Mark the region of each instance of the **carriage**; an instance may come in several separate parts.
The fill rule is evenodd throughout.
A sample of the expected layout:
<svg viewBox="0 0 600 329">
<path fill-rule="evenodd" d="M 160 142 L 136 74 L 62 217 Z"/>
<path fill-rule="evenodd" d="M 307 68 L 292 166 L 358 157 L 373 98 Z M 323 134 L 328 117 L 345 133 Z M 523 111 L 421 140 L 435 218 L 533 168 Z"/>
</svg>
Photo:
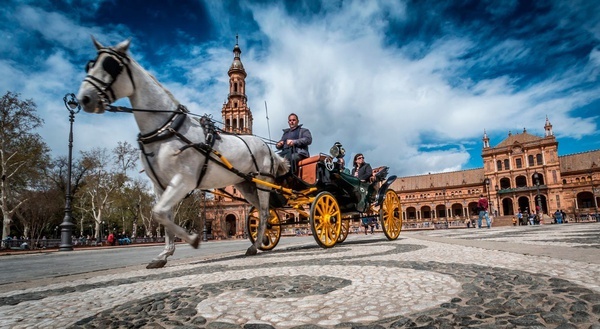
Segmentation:
<svg viewBox="0 0 600 329">
<path fill-rule="evenodd" d="M 397 194 L 388 187 L 396 177 L 385 178 L 388 169 L 384 167 L 374 176 L 373 182 L 364 183 L 340 171 L 332 159 L 340 157 L 340 149 L 330 155 L 320 154 L 302 161 L 290 176 L 288 162 L 272 150 L 261 138 L 250 135 L 220 134 L 210 117 L 204 116 L 198 120 L 154 77 L 127 54 L 131 40 L 126 40 L 112 47 L 106 47 L 92 39 L 98 55 L 86 65 L 86 75 L 81 84 L 77 98 L 84 112 L 101 114 L 107 111 L 132 113 L 139 129 L 138 140 L 142 165 L 153 185 L 158 199 L 152 210 L 154 220 L 165 227 L 165 249 L 148 264 L 146 268 L 158 268 L 166 266 L 167 258 L 175 253 L 175 235 L 195 248 L 199 247 L 201 236 L 197 233 L 190 233 L 172 221 L 173 207 L 193 190 L 214 190 L 233 185 L 253 207 L 247 220 L 248 231 L 252 244 L 246 251 L 246 255 L 255 255 L 259 250 L 269 250 L 275 247 L 281 236 L 281 227 L 288 224 L 281 219 L 281 214 L 294 210 L 307 219 L 318 245 L 327 248 L 345 240 L 349 232 L 351 220 L 378 214 L 387 239 L 397 239 L 401 229 L 400 206 Z M 129 98 L 132 108 L 110 105 L 121 98 Z"/>
<path fill-rule="evenodd" d="M 297 170 L 293 168 L 291 173 L 276 180 L 282 187 L 271 190 L 269 217 L 262 245 L 261 250 L 272 250 L 280 240 L 283 227 L 301 224 L 308 224 L 318 245 L 324 248 L 330 248 L 344 241 L 350 232 L 353 222 L 378 218 L 387 239 L 394 240 L 398 238 L 402 227 L 401 210 L 398 196 L 390 187 L 397 176 L 387 177 L 389 168 L 385 166 L 375 168 L 370 181 L 364 182 L 344 171 L 336 160 L 344 156 L 343 146 L 337 142 L 331 149 L 329 155 L 322 153 L 299 161 Z M 254 243 L 258 232 L 259 214 L 257 209 L 252 207 L 248 214 L 246 222 L 249 239 Z M 287 215 L 296 212 L 300 215 L 300 222 L 287 220 Z"/>
</svg>

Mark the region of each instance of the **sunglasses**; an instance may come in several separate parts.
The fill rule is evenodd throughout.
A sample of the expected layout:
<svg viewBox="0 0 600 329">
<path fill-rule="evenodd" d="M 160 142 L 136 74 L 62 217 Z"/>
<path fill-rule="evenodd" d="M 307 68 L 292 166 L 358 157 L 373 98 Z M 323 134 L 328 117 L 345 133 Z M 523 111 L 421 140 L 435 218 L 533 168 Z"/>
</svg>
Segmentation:
<svg viewBox="0 0 600 329">
<path fill-rule="evenodd" d="M 364 159 L 364 157 L 358 157 L 357 160 L 360 159 Z"/>
</svg>

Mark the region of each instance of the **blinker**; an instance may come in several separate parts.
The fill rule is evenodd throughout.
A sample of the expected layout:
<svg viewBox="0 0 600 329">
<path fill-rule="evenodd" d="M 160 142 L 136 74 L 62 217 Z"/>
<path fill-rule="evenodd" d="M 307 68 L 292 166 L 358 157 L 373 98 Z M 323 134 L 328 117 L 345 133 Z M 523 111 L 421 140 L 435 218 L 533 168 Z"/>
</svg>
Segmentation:
<svg viewBox="0 0 600 329">
<path fill-rule="evenodd" d="M 94 60 L 89 60 L 86 65 L 85 68 L 85 72 L 88 73 L 90 69 L 94 66 L 96 61 Z"/>
<path fill-rule="evenodd" d="M 123 68 L 123 67 L 117 60 L 110 56 L 108 56 L 103 60 L 102 65 L 103 69 L 113 78 L 113 80 L 120 74 Z"/>
</svg>

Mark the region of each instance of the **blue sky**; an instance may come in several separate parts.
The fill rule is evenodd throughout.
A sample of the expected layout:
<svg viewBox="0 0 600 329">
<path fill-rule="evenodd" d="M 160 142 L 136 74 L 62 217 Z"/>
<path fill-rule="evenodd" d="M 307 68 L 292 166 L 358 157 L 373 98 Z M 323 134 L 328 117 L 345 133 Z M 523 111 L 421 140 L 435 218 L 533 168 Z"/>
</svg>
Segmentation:
<svg viewBox="0 0 600 329">
<path fill-rule="evenodd" d="M 373 166 L 389 165 L 392 173 L 403 176 L 481 167 L 482 132 L 486 130 L 494 147 L 511 133 L 524 131 L 542 137 L 546 115 L 559 141 L 559 155 L 599 149 L 600 99 L 600 1 L 388 1 L 384 0 L 344 1 L 185 1 L 120 0 L 106 1 L 7 1 L 0 10 L 0 89 L 3 95 L 9 89 L 35 101 L 46 125 L 40 131 L 55 155 L 67 154 L 68 115 L 61 98 L 68 92 L 76 93 L 84 76 L 85 63 L 96 56 L 90 36 L 110 46 L 131 37 L 131 55 L 195 114 L 209 113 L 218 119 L 228 92 L 228 70 L 237 33 L 247 76 L 248 101 L 254 116 L 254 134 L 278 140 L 290 111 L 298 114 L 301 122 L 312 131 L 314 140 L 310 153 L 327 152 L 336 140 L 342 142 L 350 156 L 360 151 Z M 129 114 L 94 115 L 81 112 L 75 118 L 75 151 L 101 147 L 113 148 L 119 140 L 136 145 L 137 126 Z M 265 101 L 268 107 L 269 121 L 265 114 Z"/>
</svg>

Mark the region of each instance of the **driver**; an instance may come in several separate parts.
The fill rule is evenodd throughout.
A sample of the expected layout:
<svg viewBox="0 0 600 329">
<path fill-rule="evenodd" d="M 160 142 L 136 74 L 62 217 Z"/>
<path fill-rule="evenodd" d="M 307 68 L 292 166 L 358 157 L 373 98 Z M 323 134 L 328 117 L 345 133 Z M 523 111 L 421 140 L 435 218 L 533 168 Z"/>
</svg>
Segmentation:
<svg viewBox="0 0 600 329">
<path fill-rule="evenodd" d="M 301 160 L 309 157 L 308 147 L 312 142 L 312 136 L 310 132 L 307 128 L 303 128 L 299 121 L 298 117 L 294 112 L 288 115 L 288 122 L 289 128 L 283 130 L 283 134 L 280 140 L 276 145 L 277 149 L 282 150 L 281 155 L 290 161 L 292 172 L 295 172 L 297 167 L 297 163 Z"/>
</svg>

